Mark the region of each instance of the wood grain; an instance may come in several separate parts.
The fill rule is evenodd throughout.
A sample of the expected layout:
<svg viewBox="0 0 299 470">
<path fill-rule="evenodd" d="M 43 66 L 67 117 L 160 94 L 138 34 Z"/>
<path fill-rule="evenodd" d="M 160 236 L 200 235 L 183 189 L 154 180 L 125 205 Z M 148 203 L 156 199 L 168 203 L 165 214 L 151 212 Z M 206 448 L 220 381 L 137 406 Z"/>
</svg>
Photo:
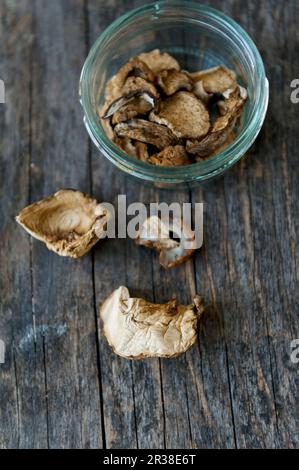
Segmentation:
<svg viewBox="0 0 299 470">
<path fill-rule="evenodd" d="M 299 6 L 297 0 L 275 1 L 210 0 L 206 2 L 235 18 L 250 33 L 263 55 L 271 88 L 269 113 L 260 136 L 246 158 L 222 177 L 198 189 L 176 192 L 159 191 L 126 178 L 97 152 L 87 137 L 77 96 L 80 71 L 91 44 L 112 20 L 134 6 L 145 5 L 147 1 L 85 0 L 22 0 L 18 2 L 3 0 L 0 11 L 0 77 L 6 84 L 6 105 L 0 105 L 0 216 L 0 338 L 6 342 L 5 364 L 0 364 L 0 448 L 186 448 L 298 448 L 298 366 L 290 361 L 290 342 L 299 337 L 298 306 L 298 268 L 299 194 L 297 157 L 298 139 L 298 106 L 290 103 L 290 82 L 299 76 L 299 33 L 297 25 Z M 59 258 L 20 229 L 13 217 L 27 204 L 54 192 L 63 187 L 73 187 L 92 194 L 99 200 L 117 204 L 117 194 L 127 194 L 127 202 L 176 201 L 204 202 L 204 246 L 191 261 L 166 273 L 160 266 L 155 253 L 137 246 L 129 239 L 102 241 L 89 255 L 78 261 Z M 198 344 L 183 356 L 173 360 L 127 361 L 113 355 L 103 336 L 97 308 L 114 288 L 124 284 L 132 293 L 160 303 L 176 296 L 180 302 L 189 303 L 195 291 L 204 296 L 208 308 L 201 324 Z"/>
</svg>

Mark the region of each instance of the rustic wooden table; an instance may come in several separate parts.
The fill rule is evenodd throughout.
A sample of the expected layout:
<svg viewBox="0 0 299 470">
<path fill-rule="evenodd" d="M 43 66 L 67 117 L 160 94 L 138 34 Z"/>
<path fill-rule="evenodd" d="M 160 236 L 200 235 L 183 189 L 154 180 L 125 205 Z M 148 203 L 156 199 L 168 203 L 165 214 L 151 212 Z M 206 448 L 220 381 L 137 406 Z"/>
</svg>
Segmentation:
<svg viewBox="0 0 299 470">
<path fill-rule="evenodd" d="M 0 365 L 0 448 L 273 448 L 298 447 L 298 366 L 290 361 L 291 341 L 299 337 L 298 306 L 298 249 L 299 211 L 298 148 L 299 144 L 298 119 L 299 106 L 290 102 L 290 82 L 299 76 L 299 4 L 297 0 L 232 0 L 207 2 L 237 19 L 252 35 L 264 58 L 271 87 L 269 114 L 260 137 L 245 159 L 220 179 L 192 192 L 159 192 L 128 181 L 94 149 L 83 126 L 81 109 L 78 100 L 78 81 L 82 65 L 93 41 L 115 17 L 143 1 L 115 0 L 2 0 L 0 8 L 0 76 L 6 84 L 6 105 L 0 105 L 1 200 L 0 253 L 1 280 L 0 339 L 6 343 L 5 363 Z M 43 244 L 30 238 L 14 221 L 14 216 L 27 204 L 52 193 L 62 187 L 74 187 L 92 194 L 100 200 L 115 203 L 117 194 L 127 194 L 128 202 L 158 200 L 205 201 L 205 244 L 192 261 L 165 274 L 151 251 L 136 247 L 131 240 L 111 240 L 98 244 L 94 251 L 79 261 L 61 258 L 48 251 Z M 196 290 L 204 295 L 208 308 L 201 325 L 198 345 L 178 359 L 131 362 L 119 358 L 112 353 L 101 333 L 98 317 L 98 306 L 112 290 L 122 284 L 149 300 L 166 301 L 174 295 L 187 304 Z"/>
</svg>

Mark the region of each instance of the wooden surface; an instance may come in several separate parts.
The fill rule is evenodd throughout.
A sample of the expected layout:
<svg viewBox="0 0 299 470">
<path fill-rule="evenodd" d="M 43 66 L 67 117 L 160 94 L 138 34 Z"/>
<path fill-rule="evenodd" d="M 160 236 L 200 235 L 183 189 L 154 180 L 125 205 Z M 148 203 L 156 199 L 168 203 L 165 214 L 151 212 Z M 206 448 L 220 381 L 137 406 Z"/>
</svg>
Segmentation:
<svg viewBox="0 0 299 470">
<path fill-rule="evenodd" d="M 207 2 L 233 17 L 243 25 L 255 40 L 264 58 L 271 87 L 269 113 L 260 137 L 245 159 L 220 179 L 192 192 L 163 193 L 129 182 L 108 162 L 100 157 L 87 137 L 77 96 L 79 74 L 90 46 L 99 34 L 111 21 L 130 7 L 147 3 L 142 1 L 100 0 L 2 0 L 0 8 L 0 76 L 6 84 L 6 105 L 0 105 L 0 267 L 1 277 L 0 338 L 6 342 L 5 364 L 0 364 L 0 448 L 7 448 L 254 448 L 298 448 L 298 366 L 290 361 L 290 342 L 298 337 L 298 251 L 299 211 L 298 150 L 299 144 L 298 119 L 299 105 L 290 104 L 290 81 L 299 77 L 299 4 L 297 0 L 232 0 Z M 205 202 L 205 244 L 193 261 L 166 273 L 159 265 L 155 254 L 135 246 L 131 240 L 111 240 L 102 242 L 88 255 L 79 261 L 63 259 L 49 252 L 43 244 L 30 238 L 14 221 L 14 217 L 24 206 L 54 192 L 61 187 L 73 187 L 93 194 L 99 200 L 115 202 L 117 194 L 127 194 L 129 201 L 173 200 Z M 209 307 L 201 325 L 198 345 L 176 360 L 126 361 L 113 355 L 101 333 L 98 317 L 98 306 L 112 290 L 122 284 L 127 285 L 133 293 L 161 303 L 176 295 L 179 301 L 188 302 L 196 290 L 203 295 Z"/>
</svg>

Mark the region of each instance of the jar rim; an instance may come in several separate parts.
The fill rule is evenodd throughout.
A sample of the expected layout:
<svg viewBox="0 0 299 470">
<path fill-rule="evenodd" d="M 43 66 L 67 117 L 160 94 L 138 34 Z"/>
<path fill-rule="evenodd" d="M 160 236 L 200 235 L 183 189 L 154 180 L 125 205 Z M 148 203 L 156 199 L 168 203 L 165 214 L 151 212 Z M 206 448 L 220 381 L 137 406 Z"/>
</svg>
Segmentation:
<svg viewBox="0 0 299 470">
<path fill-rule="evenodd" d="M 96 40 L 90 51 L 83 67 L 80 79 L 80 99 L 84 112 L 84 120 L 88 133 L 95 144 L 110 161 L 126 172 L 148 181 L 176 183 L 206 180 L 222 172 L 233 165 L 244 155 L 254 142 L 262 126 L 267 112 L 269 96 L 269 87 L 262 58 L 255 44 L 247 32 L 234 20 L 217 9 L 191 1 L 177 0 L 162 0 L 133 9 L 113 21 Z M 194 11 L 199 14 L 204 14 L 228 29 L 252 56 L 254 66 L 258 71 L 256 89 L 257 95 L 249 117 L 250 120 L 235 140 L 224 150 L 215 156 L 204 161 L 178 167 L 164 167 L 152 165 L 129 156 L 110 140 L 98 120 L 87 111 L 92 108 L 91 104 L 89 80 L 93 63 L 98 53 L 118 30 L 128 24 L 134 19 L 148 13 L 158 14 L 163 9 L 178 7 L 186 11 Z"/>
</svg>

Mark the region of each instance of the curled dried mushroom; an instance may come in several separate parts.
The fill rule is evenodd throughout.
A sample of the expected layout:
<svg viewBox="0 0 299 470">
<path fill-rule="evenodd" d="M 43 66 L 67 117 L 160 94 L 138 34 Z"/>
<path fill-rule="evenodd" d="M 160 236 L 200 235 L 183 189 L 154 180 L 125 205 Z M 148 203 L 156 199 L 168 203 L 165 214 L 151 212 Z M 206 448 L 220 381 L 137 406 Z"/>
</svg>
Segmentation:
<svg viewBox="0 0 299 470">
<path fill-rule="evenodd" d="M 166 269 L 175 267 L 185 262 L 192 256 L 195 251 L 195 237 L 194 233 L 190 228 L 183 224 L 182 220 L 175 218 L 171 221 L 164 222 L 157 216 L 151 216 L 143 223 L 135 240 L 136 244 L 144 246 L 148 248 L 155 249 L 159 254 L 159 262 Z"/>
<path fill-rule="evenodd" d="M 182 70 L 176 59 L 169 54 L 156 50 L 140 54 L 122 67 L 108 83 L 106 89 L 106 100 L 101 110 L 100 118 L 105 131 L 111 140 L 131 156 L 153 165 L 168 166 L 181 166 L 215 156 L 225 148 L 237 135 L 234 131 L 239 122 L 247 97 L 247 90 L 239 86 L 235 72 L 222 65 L 192 73 Z"/>
<path fill-rule="evenodd" d="M 17 222 L 31 235 L 35 238 L 45 243 L 48 248 L 61 256 L 66 256 L 74 258 L 79 258 L 85 254 L 103 237 L 107 223 L 109 219 L 109 213 L 107 209 L 89 196 L 77 190 L 63 189 L 48 197 L 23 209 L 16 218 Z"/>
<path fill-rule="evenodd" d="M 224 145 L 228 138 L 235 128 L 237 120 L 242 112 L 245 101 L 247 97 L 241 87 L 237 87 L 235 90 L 231 90 L 224 96 L 225 100 L 218 103 L 218 107 L 221 107 L 221 114 L 215 121 L 211 127 L 209 134 L 204 139 L 200 140 L 196 139 L 192 140 L 187 140 L 186 144 L 186 148 L 188 152 L 199 157 L 205 157 L 209 156 L 222 146 Z"/>
<path fill-rule="evenodd" d="M 120 137 L 128 137 L 132 139 L 153 145 L 160 149 L 162 149 L 168 146 L 178 143 L 178 140 L 171 130 L 164 126 L 141 119 L 133 119 L 124 123 L 120 123 L 115 126 L 114 130 L 116 135 Z"/>
<path fill-rule="evenodd" d="M 100 310 L 100 315 L 103 322 L 103 330 L 109 344 L 115 353 L 122 357 L 129 359 L 141 359 L 154 357 L 169 358 L 176 357 L 187 351 L 197 340 L 197 324 L 204 311 L 203 302 L 201 296 L 195 296 L 193 304 L 186 306 L 177 304 L 176 300 L 172 300 L 165 304 L 157 304 L 149 302 L 141 298 L 133 298 L 126 287 L 121 286 L 110 295 L 103 304 Z"/>
</svg>

